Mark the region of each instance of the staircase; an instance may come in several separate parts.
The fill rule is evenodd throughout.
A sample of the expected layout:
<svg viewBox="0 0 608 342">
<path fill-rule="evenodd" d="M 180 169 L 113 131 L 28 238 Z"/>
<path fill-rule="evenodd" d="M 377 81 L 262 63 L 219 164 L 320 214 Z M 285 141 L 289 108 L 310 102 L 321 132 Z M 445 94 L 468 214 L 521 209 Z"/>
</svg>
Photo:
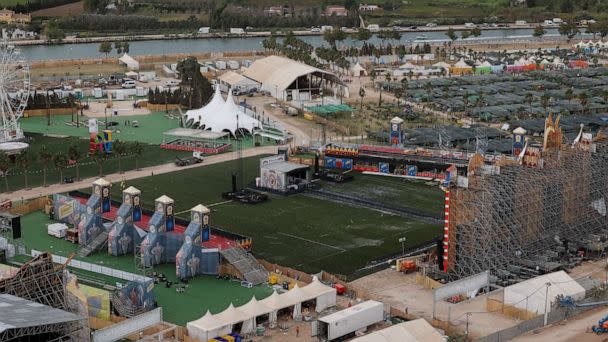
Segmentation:
<svg viewBox="0 0 608 342">
<path fill-rule="evenodd" d="M 266 282 L 268 278 L 268 271 L 260 264 L 257 261 L 251 254 L 246 252 L 242 247 L 238 246 L 227 249 L 221 250 L 220 254 L 243 275 L 246 281 L 256 285 Z"/>
<path fill-rule="evenodd" d="M 93 239 L 86 245 L 79 248 L 76 254 L 80 257 L 85 257 L 89 255 L 100 248 L 106 243 L 108 238 L 109 232 L 108 230 L 103 230 L 100 234 Z"/>
<path fill-rule="evenodd" d="M 112 306 L 117 313 L 122 317 L 130 318 L 141 314 L 146 312 L 147 310 L 146 308 L 134 306 L 130 300 L 124 297 L 120 296 L 120 289 L 111 293 L 111 298 Z"/>
</svg>

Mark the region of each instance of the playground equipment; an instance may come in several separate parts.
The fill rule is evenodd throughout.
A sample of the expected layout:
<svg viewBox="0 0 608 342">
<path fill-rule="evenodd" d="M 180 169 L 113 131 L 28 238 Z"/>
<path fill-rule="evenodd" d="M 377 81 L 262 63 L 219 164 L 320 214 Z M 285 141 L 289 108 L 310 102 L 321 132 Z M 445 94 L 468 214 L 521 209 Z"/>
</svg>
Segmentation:
<svg viewBox="0 0 608 342">
<path fill-rule="evenodd" d="M 108 130 L 104 130 L 100 132 L 94 132 L 90 133 L 89 153 L 92 154 L 97 150 L 101 151 L 99 152 L 111 153 L 112 145 L 113 141 L 112 136 L 112 131 Z"/>
<path fill-rule="evenodd" d="M 24 138 L 23 132 L 18 121 L 23 115 L 30 93 L 30 82 L 29 65 L 19 49 L 16 49 L 13 45 L 9 45 L 7 41 L 1 41 L 0 44 L 0 138 L 0 144 Z"/>
</svg>

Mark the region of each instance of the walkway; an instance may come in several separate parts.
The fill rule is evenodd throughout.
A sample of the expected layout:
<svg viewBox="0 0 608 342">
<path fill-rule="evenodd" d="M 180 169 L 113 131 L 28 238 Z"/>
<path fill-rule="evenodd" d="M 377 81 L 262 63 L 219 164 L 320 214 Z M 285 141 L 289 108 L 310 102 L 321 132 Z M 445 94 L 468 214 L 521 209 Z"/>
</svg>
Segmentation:
<svg viewBox="0 0 608 342">
<path fill-rule="evenodd" d="M 173 163 L 169 163 L 125 172 L 121 174 L 117 173 L 105 175 L 104 178 L 113 183 L 118 183 L 124 180 L 129 180 L 141 178 L 157 174 L 163 174 L 198 167 L 220 163 L 237 159 L 237 152 L 225 153 L 206 157 L 202 163 L 192 165 L 183 167 L 178 167 Z M 80 180 L 82 181 L 67 184 L 55 184 L 45 187 L 38 187 L 26 190 L 24 189 L 2 195 L 0 202 L 7 200 L 15 201 L 24 200 L 46 196 L 58 193 L 63 193 L 89 187 L 99 177 L 93 177 Z M 243 150 L 243 158 L 250 157 L 266 154 L 276 154 L 278 150 L 276 146 L 263 146 Z"/>
</svg>

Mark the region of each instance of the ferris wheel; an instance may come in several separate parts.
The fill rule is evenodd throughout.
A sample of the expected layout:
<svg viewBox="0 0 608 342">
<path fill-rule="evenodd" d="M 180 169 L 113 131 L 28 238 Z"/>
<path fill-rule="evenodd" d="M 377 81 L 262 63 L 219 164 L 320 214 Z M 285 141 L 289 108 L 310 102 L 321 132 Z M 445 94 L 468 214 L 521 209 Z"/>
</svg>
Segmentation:
<svg viewBox="0 0 608 342">
<path fill-rule="evenodd" d="M 5 41 L 0 41 L 0 143 L 23 139 L 24 136 L 19 124 L 19 120 L 23 115 L 30 93 L 30 70 L 29 65 L 20 50 L 9 44 Z"/>
</svg>

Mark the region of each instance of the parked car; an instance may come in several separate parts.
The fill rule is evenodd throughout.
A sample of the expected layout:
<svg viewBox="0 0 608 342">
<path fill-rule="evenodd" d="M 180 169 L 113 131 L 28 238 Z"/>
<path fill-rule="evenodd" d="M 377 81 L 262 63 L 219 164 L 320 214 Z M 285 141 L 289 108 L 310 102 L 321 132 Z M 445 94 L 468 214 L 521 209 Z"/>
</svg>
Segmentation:
<svg viewBox="0 0 608 342">
<path fill-rule="evenodd" d="M 126 80 L 122 83 L 121 87 L 126 89 L 131 88 L 135 88 L 136 86 L 136 84 L 134 80 Z"/>
<path fill-rule="evenodd" d="M 174 87 L 179 85 L 179 81 L 174 79 L 170 79 L 166 81 L 164 85 L 167 87 Z"/>
</svg>

